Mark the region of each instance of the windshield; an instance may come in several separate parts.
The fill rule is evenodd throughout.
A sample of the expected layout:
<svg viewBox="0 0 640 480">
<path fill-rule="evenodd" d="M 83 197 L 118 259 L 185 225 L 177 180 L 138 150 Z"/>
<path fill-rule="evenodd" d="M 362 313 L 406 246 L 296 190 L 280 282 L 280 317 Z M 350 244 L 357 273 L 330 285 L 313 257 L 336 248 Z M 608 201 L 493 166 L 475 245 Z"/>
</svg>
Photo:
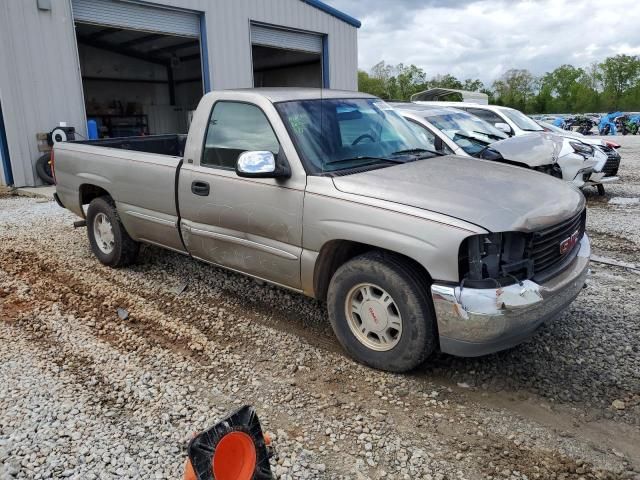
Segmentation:
<svg viewBox="0 0 640 480">
<path fill-rule="evenodd" d="M 508 138 L 508 136 L 488 123 L 473 115 L 463 112 L 447 112 L 445 113 L 426 113 L 425 119 L 451 139 L 468 154 L 473 156 L 483 150 L 491 143 Z"/>
<path fill-rule="evenodd" d="M 309 173 L 320 173 L 371 165 L 402 163 L 416 159 L 417 154 L 425 155 L 424 149 L 434 148 L 419 139 L 411 129 L 407 122 L 386 103 L 376 98 L 358 98 L 356 99 L 324 99 L 282 102 L 275 105 L 284 122 Z"/>
<path fill-rule="evenodd" d="M 541 131 L 545 130 L 532 119 L 521 112 L 517 110 L 505 108 L 500 111 L 511 120 L 516 126 L 522 130 L 527 131 Z"/>
</svg>

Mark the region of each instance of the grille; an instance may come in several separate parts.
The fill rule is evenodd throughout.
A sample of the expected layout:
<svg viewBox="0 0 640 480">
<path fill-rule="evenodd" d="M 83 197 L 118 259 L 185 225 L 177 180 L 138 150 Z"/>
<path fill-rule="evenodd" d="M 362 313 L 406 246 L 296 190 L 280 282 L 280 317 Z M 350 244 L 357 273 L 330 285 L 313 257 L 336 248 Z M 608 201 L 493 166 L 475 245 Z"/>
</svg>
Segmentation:
<svg viewBox="0 0 640 480">
<path fill-rule="evenodd" d="M 530 258 L 533 260 L 534 276 L 539 277 L 554 272 L 556 268 L 560 268 L 565 260 L 574 256 L 579 246 L 579 242 L 582 238 L 585 231 L 586 217 L 586 209 L 571 218 L 559 224 L 534 233 L 531 245 L 531 254 Z M 578 230 L 578 243 L 569 251 L 562 254 L 560 250 L 560 244 L 565 240 L 572 236 Z"/>
<path fill-rule="evenodd" d="M 618 172 L 619 167 L 621 159 L 620 155 L 614 148 L 607 146 L 598 147 L 607 154 L 607 160 L 604 166 L 602 171 L 605 173 L 605 177 L 610 177 L 615 176 Z"/>
</svg>

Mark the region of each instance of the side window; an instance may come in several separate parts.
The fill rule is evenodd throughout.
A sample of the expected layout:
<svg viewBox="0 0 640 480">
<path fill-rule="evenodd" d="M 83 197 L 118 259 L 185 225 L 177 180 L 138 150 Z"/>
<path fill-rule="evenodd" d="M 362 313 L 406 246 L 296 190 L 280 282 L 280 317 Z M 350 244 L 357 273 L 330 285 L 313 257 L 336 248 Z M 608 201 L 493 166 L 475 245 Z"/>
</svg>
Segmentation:
<svg viewBox="0 0 640 480">
<path fill-rule="evenodd" d="M 407 119 L 410 126 L 419 139 L 423 141 L 428 145 L 430 149 L 449 155 L 454 153 L 441 138 L 436 136 L 431 130 L 424 126 L 410 119 Z"/>
<path fill-rule="evenodd" d="M 505 123 L 505 121 L 499 116 L 493 112 L 488 110 L 472 108 L 466 108 L 465 110 L 472 114 L 489 123 L 494 126 L 497 123 Z"/>
<path fill-rule="evenodd" d="M 234 169 L 239 155 L 246 151 L 270 151 L 276 155 L 279 150 L 279 144 L 275 134 L 264 113 L 255 105 L 233 102 L 222 101 L 215 104 L 209 120 L 205 140 L 201 165 L 229 169 Z"/>
<path fill-rule="evenodd" d="M 407 119 L 409 124 L 411 128 L 418 138 L 424 142 L 432 148 L 435 149 L 435 135 L 425 127 L 419 124 L 412 120 Z"/>
</svg>

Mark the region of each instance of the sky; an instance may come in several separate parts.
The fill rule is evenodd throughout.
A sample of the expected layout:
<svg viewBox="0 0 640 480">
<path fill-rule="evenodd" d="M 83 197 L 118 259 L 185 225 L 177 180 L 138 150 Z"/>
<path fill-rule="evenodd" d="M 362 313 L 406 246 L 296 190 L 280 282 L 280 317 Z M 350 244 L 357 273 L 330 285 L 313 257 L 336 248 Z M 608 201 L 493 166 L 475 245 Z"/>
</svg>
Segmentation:
<svg viewBox="0 0 640 480">
<path fill-rule="evenodd" d="M 640 2 L 636 0 L 521 1 L 515 0 L 327 0 L 331 5 L 360 20 L 363 24 L 358 33 L 359 67 L 367 71 L 382 59 L 391 64 L 415 64 L 423 69 L 429 78 L 439 74 L 450 73 L 461 79 L 478 78 L 488 85 L 510 68 L 526 68 L 537 76 L 567 63 L 577 66 L 587 66 L 591 63 L 621 53 L 640 56 Z"/>
</svg>

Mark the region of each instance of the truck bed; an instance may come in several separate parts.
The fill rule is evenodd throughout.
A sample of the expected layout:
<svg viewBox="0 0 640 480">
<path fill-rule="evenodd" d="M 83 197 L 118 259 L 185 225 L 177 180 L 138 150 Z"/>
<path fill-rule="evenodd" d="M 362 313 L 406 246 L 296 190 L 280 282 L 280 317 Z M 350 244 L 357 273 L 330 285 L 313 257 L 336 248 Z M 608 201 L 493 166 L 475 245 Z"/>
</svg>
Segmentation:
<svg viewBox="0 0 640 480">
<path fill-rule="evenodd" d="M 57 193 L 64 206 L 80 216 L 84 216 L 84 208 L 96 194 L 96 189 L 100 189 L 114 198 L 122 221 L 131 237 L 136 240 L 159 244 L 183 252 L 183 248 L 178 229 L 179 214 L 176 199 L 176 185 L 185 145 L 185 135 L 160 135 L 155 136 L 118 138 L 76 142 L 63 142 L 56 145 L 54 166 L 57 182 Z"/>
<path fill-rule="evenodd" d="M 77 141 L 72 143 L 106 147 L 141 152 L 181 157 L 183 156 L 187 135 L 177 134 L 166 134 L 164 135 L 138 136 L 134 137 L 111 138 L 96 140 Z"/>
</svg>

